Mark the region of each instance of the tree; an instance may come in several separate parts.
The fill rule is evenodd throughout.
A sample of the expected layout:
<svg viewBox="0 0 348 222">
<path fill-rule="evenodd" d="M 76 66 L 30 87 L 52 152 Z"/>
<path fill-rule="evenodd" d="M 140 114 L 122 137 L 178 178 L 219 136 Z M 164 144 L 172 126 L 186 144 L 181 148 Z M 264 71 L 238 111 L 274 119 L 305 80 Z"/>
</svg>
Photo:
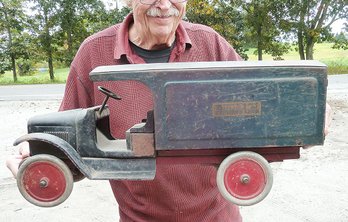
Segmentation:
<svg viewBox="0 0 348 222">
<path fill-rule="evenodd" d="M 247 29 L 245 36 L 250 42 L 255 42 L 257 50 L 258 60 L 262 60 L 264 52 L 272 55 L 276 59 L 280 59 L 283 54 L 289 51 L 290 45 L 281 41 L 281 19 L 284 14 L 285 6 L 283 0 L 250 0 L 245 2 L 242 6 L 245 13 L 244 17 Z"/>
<path fill-rule="evenodd" d="M 17 56 L 18 58 L 19 53 L 22 49 L 16 46 L 15 41 L 20 37 L 23 30 L 23 22 L 24 14 L 21 7 L 22 1 L 20 0 L 0 0 L 0 33 L 3 33 L 3 35 L 1 43 L 5 44 L 7 41 L 7 46 L 2 46 L 1 54 L 9 56 L 10 64 L 11 70 L 12 68 L 14 82 L 18 81 L 17 80 L 16 63 Z M 8 63 L 6 58 L 2 58 L 0 62 L 1 67 L 0 69 L 2 73 L 9 68 Z"/>
<path fill-rule="evenodd" d="M 124 8 L 120 10 L 116 8 L 117 9 L 111 10 L 107 10 L 102 0 L 60 0 L 59 3 L 60 9 L 59 13 L 60 21 L 60 28 L 59 35 L 60 45 L 64 46 L 60 52 L 60 53 L 64 59 L 65 66 L 69 66 L 79 46 L 84 39 L 90 35 L 105 28 L 109 26 L 113 23 L 115 17 L 121 17 L 121 20 L 129 13 L 129 9 Z M 121 21 L 119 19 L 118 18 L 117 22 Z"/>
<path fill-rule="evenodd" d="M 53 55 L 57 48 L 53 44 L 54 39 L 53 35 L 57 28 L 56 24 L 58 19 L 57 15 L 58 3 L 54 0 L 30 0 L 35 4 L 32 8 L 33 11 L 36 12 L 31 23 L 35 33 L 36 33 L 39 41 L 38 42 L 41 49 L 43 51 L 48 64 L 50 80 L 53 82 L 54 78 Z"/>
<path fill-rule="evenodd" d="M 64 62 L 66 66 L 69 66 L 78 47 L 83 39 L 89 34 L 86 28 L 86 24 L 82 15 L 86 13 L 87 10 L 90 15 L 95 11 L 99 11 L 103 4 L 98 0 L 58 0 L 59 7 L 60 29 L 60 44 L 65 46 L 63 52 Z"/>
<path fill-rule="evenodd" d="M 31 26 L 32 28 L 33 34 L 37 39 L 37 43 L 39 51 L 36 57 L 47 60 L 50 74 L 50 80 L 54 79 L 53 64 L 69 66 L 81 43 L 88 36 L 110 25 L 114 20 L 115 16 L 109 13 L 105 8 L 101 0 L 73 0 L 69 1 L 65 0 L 60 0 L 56 1 L 50 0 L 29 0 L 34 4 L 32 8 Z M 123 14 L 122 20 L 126 14 L 123 13 L 130 11 L 122 9 L 119 14 Z"/>
<path fill-rule="evenodd" d="M 334 37 L 334 43 L 335 43 L 333 47 L 335 49 L 341 49 L 348 50 L 348 23 L 345 23 L 344 32 L 341 32 Z"/>
<path fill-rule="evenodd" d="M 8 55 L 7 51 L 8 52 L 6 43 L 6 39 L 4 37 L 0 38 L 0 75 L 3 75 L 5 72 L 6 71 L 11 69 L 11 65 L 7 55 Z"/>
<path fill-rule="evenodd" d="M 285 8 L 283 4 L 284 0 L 250 0 L 246 1 L 232 0 L 228 1 L 224 0 L 193 0 L 189 2 L 187 16 L 190 21 L 204 24 L 213 28 L 228 40 L 236 49 L 238 53 L 242 55 L 243 58 L 247 59 L 245 52 L 248 47 L 256 46 L 259 60 L 262 60 L 263 51 L 270 54 L 277 59 L 281 58 L 280 56 L 287 52 L 290 48 L 289 44 L 282 43 L 279 37 L 281 33 L 280 24 L 280 19 Z"/>
<path fill-rule="evenodd" d="M 289 0 L 287 3 L 289 22 L 291 29 L 296 33 L 299 52 L 300 58 L 303 60 L 312 60 L 314 52 L 314 45 L 318 42 L 327 37 L 330 32 L 330 27 L 332 23 L 339 19 L 348 19 L 348 0 L 322 0 L 318 1 L 306 0 L 297 1 L 293 0 Z"/>
<path fill-rule="evenodd" d="M 244 43 L 243 32 L 244 26 L 243 26 L 241 10 L 240 12 L 239 7 L 243 1 L 239 0 L 235 1 L 217 0 L 189 0 L 188 3 L 186 16 L 189 21 L 206 25 L 211 27 L 222 35 L 236 50 L 243 58 L 247 59 L 246 48 Z"/>
</svg>

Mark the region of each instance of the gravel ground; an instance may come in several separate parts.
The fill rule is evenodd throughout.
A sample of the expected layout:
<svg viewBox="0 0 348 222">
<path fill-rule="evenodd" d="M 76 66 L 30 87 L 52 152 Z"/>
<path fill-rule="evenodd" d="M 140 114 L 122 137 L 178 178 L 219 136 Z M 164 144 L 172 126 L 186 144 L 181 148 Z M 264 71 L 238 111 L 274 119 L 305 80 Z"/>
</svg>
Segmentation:
<svg viewBox="0 0 348 222">
<path fill-rule="evenodd" d="M 257 222 L 261 221 L 274 222 L 326 222 L 330 221 L 341 222 L 348 221 L 348 136 L 348 88 L 337 90 L 328 91 L 328 102 L 333 110 L 333 119 L 329 134 L 326 139 L 324 146 L 319 146 L 301 151 L 301 158 L 297 160 L 289 160 L 279 163 L 271 163 L 274 175 L 274 182 L 272 190 L 265 200 L 253 206 L 242 207 L 241 211 L 245 222 Z M 12 222 L 17 221 L 27 222 L 32 221 L 38 222 L 81 221 L 118 221 L 118 209 L 107 181 L 91 181 L 86 179 L 74 184 L 74 189 L 70 197 L 62 204 L 53 208 L 39 208 L 28 203 L 20 194 L 17 188 L 15 180 L 5 166 L 6 156 L 18 153 L 16 149 L 11 146 L 14 140 L 25 133 L 25 127 L 27 119 L 35 114 L 45 113 L 58 110 L 59 100 L 50 101 L 0 101 L 0 120 L 2 124 L 0 136 L 0 221 Z"/>
</svg>

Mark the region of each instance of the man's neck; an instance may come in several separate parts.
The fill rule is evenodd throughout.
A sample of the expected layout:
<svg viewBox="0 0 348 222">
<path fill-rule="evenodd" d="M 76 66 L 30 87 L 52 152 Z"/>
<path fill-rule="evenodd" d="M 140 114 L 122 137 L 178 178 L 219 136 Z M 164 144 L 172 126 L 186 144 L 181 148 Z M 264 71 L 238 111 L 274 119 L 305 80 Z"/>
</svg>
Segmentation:
<svg viewBox="0 0 348 222">
<path fill-rule="evenodd" d="M 174 33 L 167 37 L 163 38 L 157 38 L 148 34 L 144 33 L 142 34 L 138 32 L 137 33 L 134 23 L 130 25 L 129 32 L 129 39 L 132 43 L 141 48 L 148 50 L 159 50 L 167 48 L 170 48 L 173 44 L 175 40 L 175 33 Z"/>
</svg>

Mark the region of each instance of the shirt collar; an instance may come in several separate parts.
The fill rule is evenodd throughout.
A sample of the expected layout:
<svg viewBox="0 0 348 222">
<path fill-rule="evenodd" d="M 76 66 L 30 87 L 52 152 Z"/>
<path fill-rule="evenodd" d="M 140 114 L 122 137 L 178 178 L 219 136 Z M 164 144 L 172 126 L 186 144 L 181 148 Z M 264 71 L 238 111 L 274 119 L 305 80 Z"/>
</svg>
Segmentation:
<svg viewBox="0 0 348 222">
<path fill-rule="evenodd" d="M 134 21 L 132 12 L 130 15 L 129 13 L 121 24 L 117 34 L 117 40 L 122 44 L 119 44 L 115 45 L 114 54 L 114 59 L 118 60 L 121 59 L 122 55 L 126 55 L 129 59 L 134 53 L 131 49 L 129 42 L 129 28 L 130 24 Z M 192 45 L 191 41 L 181 21 L 176 32 L 176 43 L 175 47 L 178 53 L 182 53 L 185 50 L 191 47 Z"/>
</svg>

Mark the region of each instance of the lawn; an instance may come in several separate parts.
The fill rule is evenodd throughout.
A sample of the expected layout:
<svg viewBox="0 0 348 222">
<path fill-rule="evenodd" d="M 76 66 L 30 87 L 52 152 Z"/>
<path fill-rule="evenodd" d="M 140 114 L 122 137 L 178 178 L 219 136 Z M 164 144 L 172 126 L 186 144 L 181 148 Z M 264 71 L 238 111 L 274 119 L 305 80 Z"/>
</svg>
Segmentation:
<svg viewBox="0 0 348 222">
<path fill-rule="evenodd" d="M 59 69 L 55 69 L 54 71 L 54 75 L 55 77 L 53 81 L 50 80 L 48 70 L 40 71 L 32 75 L 24 76 L 19 76 L 17 73 L 17 77 L 18 81 L 14 84 L 12 71 L 7 71 L 4 75 L 0 76 L 0 85 L 22 84 L 40 84 L 61 83 L 65 83 L 69 70 L 69 68 L 61 68 Z"/>
<path fill-rule="evenodd" d="M 315 45 L 314 59 L 322 62 L 328 66 L 328 70 L 329 74 L 348 74 L 348 50 L 342 50 L 332 49 L 332 43 L 322 43 Z M 38 84 L 61 83 L 65 83 L 70 68 L 61 68 L 59 69 L 55 69 L 54 72 L 55 77 L 54 81 L 50 81 L 48 70 L 39 71 L 33 75 L 27 76 L 18 76 L 18 81 L 14 84 L 13 79 L 12 72 L 7 72 L 3 75 L 0 75 L 0 85 L 23 84 Z M 294 49 L 287 54 L 283 56 L 283 59 L 288 60 L 299 60 L 299 55 Z M 257 55 L 254 54 L 255 49 L 250 49 L 247 53 L 249 57 L 249 60 L 257 60 Z M 272 60 L 272 56 L 265 54 L 263 55 L 264 60 Z"/>
<path fill-rule="evenodd" d="M 348 50 L 343 50 L 333 49 L 332 47 L 333 43 L 323 43 L 319 44 L 316 44 L 315 47 L 314 55 L 314 59 L 319 61 L 327 65 L 329 74 L 348 74 Z M 299 60 L 299 55 L 297 51 L 293 48 L 292 47 L 292 51 L 285 55 L 283 57 L 284 60 Z M 255 49 L 249 49 L 247 53 L 249 57 L 249 60 L 257 60 L 257 55 L 254 54 Z M 273 59 L 271 55 L 264 54 L 263 56 L 263 60 L 271 60 Z"/>
</svg>

